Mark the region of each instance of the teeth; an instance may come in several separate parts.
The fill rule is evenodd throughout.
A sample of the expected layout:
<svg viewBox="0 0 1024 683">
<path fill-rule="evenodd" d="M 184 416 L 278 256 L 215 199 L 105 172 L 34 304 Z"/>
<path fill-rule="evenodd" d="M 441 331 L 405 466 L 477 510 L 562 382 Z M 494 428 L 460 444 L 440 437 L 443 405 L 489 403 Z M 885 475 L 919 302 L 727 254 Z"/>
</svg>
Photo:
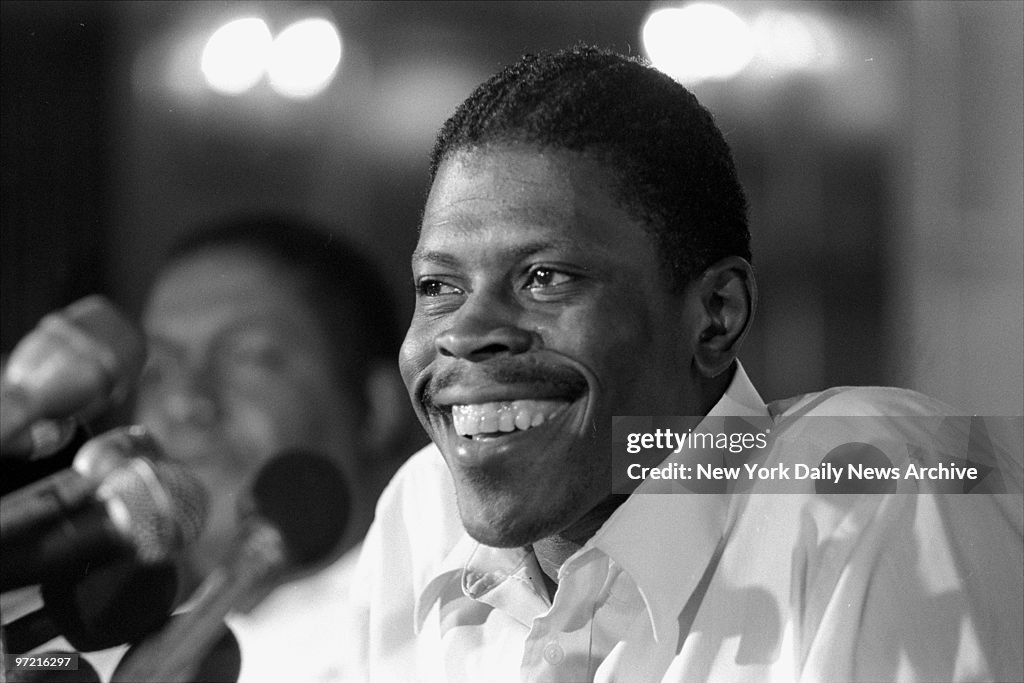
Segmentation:
<svg viewBox="0 0 1024 683">
<path fill-rule="evenodd" d="M 488 433 L 497 431 L 498 423 L 498 414 L 492 411 L 488 411 L 479 415 L 477 425 L 478 423 L 478 431 L 481 432 Z"/>
<path fill-rule="evenodd" d="M 564 400 L 518 400 L 509 402 L 493 402 L 477 404 L 456 405 L 452 407 L 453 424 L 458 435 L 464 436 L 500 432 L 511 432 L 517 430 L 525 430 L 541 425 L 568 404 Z"/>
</svg>

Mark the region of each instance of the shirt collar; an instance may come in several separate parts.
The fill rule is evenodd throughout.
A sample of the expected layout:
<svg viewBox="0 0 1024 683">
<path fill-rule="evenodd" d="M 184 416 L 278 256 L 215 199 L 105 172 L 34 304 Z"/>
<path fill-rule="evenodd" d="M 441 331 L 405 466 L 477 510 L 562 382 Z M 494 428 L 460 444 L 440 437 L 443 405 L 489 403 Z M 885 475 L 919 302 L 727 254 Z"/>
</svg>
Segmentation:
<svg viewBox="0 0 1024 683">
<path fill-rule="evenodd" d="M 456 581 L 460 581 L 465 566 L 480 544 L 463 531 L 462 536 L 438 567 L 432 578 L 427 581 L 422 589 L 418 591 L 414 608 L 415 630 L 417 635 L 422 628 L 423 624 L 433 605 L 440 597 L 447 586 Z"/>
<path fill-rule="evenodd" d="M 729 386 L 721 398 L 709 412 L 707 417 L 769 417 L 769 409 L 753 385 L 742 364 L 737 360 L 733 378 Z"/>
<path fill-rule="evenodd" d="M 625 503 L 619 507 L 583 548 L 565 563 L 566 569 L 591 546 L 603 551 L 631 576 L 646 604 L 656 641 L 665 636 L 664 630 L 669 623 L 676 620 L 700 580 L 720 541 L 727 532 L 734 497 L 725 494 L 678 492 L 655 492 L 665 480 L 647 480 L 641 484 Z M 725 393 L 704 418 L 701 426 L 716 418 L 737 417 L 768 417 L 768 409 L 738 361 L 732 380 Z M 684 448 L 679 454 L 671 456 L 665 462 L 682 462 L 688 454 Z M 738 427 L 740 423 L 726 421 L 720 424 Z"/>
<path fill-rule="evenodd" d="M 656 640 L 664 636 L 665 627 L 677 618 L 700 579 L 728 526 L 730 500 L 726 494 L 644 494 L 649 481 L 643 483 L 610 517 L 592 538 L 563 565 L 560 576 L 566 573 L 592 549 L 600 550 L 618 564 L 631 576 L 644 600 Z M 418 633 L 432 607 L 450 582 L 459 581 L 466 586 L 465 570 L 481 545 L 465 533 L 417 596 L 415 607 L 415 627 Z M 768 417 L 769 411 L 741 364 L 737 361 L 733 377 L 726 391 L 705 418 L 736 417 Z"/>
</svg>

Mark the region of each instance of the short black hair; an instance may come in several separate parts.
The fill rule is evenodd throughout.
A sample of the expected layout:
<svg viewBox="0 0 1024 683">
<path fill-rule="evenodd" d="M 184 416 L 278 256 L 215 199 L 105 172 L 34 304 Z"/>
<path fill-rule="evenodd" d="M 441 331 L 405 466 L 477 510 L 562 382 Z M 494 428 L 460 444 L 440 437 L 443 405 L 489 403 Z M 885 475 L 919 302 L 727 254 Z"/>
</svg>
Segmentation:
<svg viewBox="0 0 1024 683">
<path fill-rule="evenodd" d="M 729 254 L 751 260 L 746 198 L 736 173 L 731 151 L 710 112 L 686 88 L 639 59 L 584 45 L 556 52 L 525 55 L 480 85 L 442 126 L 431 155 L 430 178 L 432 182 L 442 161 L 456 153 L 502 144 L 523 144 L 577 151 L 594 157 L 611 171 L 619 186 L 619 202 L 648 228 L 673 291 L 678 291 L 710 265 Z"/>
<path fill-rule="evenodd" d="M 168 252 L 164 268 L 193 255 L 217 248 L 248 248 L 295 274 L 302 288 L 301 292 L 333 347 L 336 378 L 346 392 L 363 386 L 368 373 L 377 361 L 395 364 L 401 339 L 398 329 L 393 293 L 378 270 L 364 253 L 340 235 L 309 220 L 293 216 L 260 213 L 235 216 L 203 225 L 172 244 Z"/>
</svg>

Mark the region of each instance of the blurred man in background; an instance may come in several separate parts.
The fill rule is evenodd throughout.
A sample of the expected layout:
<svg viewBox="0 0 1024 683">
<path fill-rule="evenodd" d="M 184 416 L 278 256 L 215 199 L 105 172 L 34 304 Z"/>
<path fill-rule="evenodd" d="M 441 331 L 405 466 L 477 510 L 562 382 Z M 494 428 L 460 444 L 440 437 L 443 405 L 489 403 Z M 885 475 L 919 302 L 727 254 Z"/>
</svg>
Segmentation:
<svg viewBox="0 0 1024 683">
<path fill-rule="evenodd" d="M 398 338 L 389 289 L 370 263 L 339 238 L 289 219 L 257 217 L 232 220 L 204 229 L 175 246 L 151 288 L 142 317 L 150 353 L 138 385 L 135 421 L 149 428 L 169 458 L 186 465 L 200 477 L 210 493 L 210 511 L 202 539 L 188 550 L 185 595 L 226 558 L 239 531 L 237 509 L 262 465 L 275 454 L 296 449 L 326 455 L 345 473 L 352 496 L 352 511 L 338 560 L 320 572 L 282 585 L 248 614 L 233 614 L 228 621 L 241 646 L 241 681 L 332 680 L 342 676 L 346 653 L 337 631 L 346 616 L 350 572 L 356 548 L 370 523 L 376 498 L 408 447 L 410 410 L 395 366 Z"/>
</svg>

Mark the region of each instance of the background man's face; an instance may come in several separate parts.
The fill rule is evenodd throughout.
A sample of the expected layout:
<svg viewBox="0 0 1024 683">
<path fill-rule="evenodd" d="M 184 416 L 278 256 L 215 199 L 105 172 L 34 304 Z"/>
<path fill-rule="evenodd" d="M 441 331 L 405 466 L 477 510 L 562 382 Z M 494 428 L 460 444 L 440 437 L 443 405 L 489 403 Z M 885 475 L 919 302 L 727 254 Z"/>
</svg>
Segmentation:
<svg viewBox="0 0 1024 683">
<path fill-rule="evenodd" d="M 199 476 L 210 493 L 211 510 L 201 542 L 194 546 L 192 563 L 202 573 L 221 560 L 236 532 L 236 505 L 265 460 L 285 449 L 304 448 L 334 456 L 343 467 L 355 452 L 352 399 L 336 389 L 329 342 L 300 293 L 295 275 L 252 252 L 220 247 L 188 257 L 163 273 L 150 295 L 143 321 L 151 352 L 140 383 L 135 419 L 151 429 L 169 458 L 183 462 Z"/>
<path fill-rule="evenodd" d="M 642 226 L 616 203 L 608 171 L 578 153 L 511 146 L 457 154 L 441 165 L 429 195 L 413 264 L 417 293 L 416 310 L 401 353 L 401 371 L 420 419 L 443 454 L 454 477 L 463 524 L 478 541 L 495 546 L 525 545 L 569 527 L 610 494 L 611 416 L 619 414 L 688 414 L 697 404 L 686 347 L 691 318 L 681 298 L 668 293 L 654 249 Z"/>
</svg>

